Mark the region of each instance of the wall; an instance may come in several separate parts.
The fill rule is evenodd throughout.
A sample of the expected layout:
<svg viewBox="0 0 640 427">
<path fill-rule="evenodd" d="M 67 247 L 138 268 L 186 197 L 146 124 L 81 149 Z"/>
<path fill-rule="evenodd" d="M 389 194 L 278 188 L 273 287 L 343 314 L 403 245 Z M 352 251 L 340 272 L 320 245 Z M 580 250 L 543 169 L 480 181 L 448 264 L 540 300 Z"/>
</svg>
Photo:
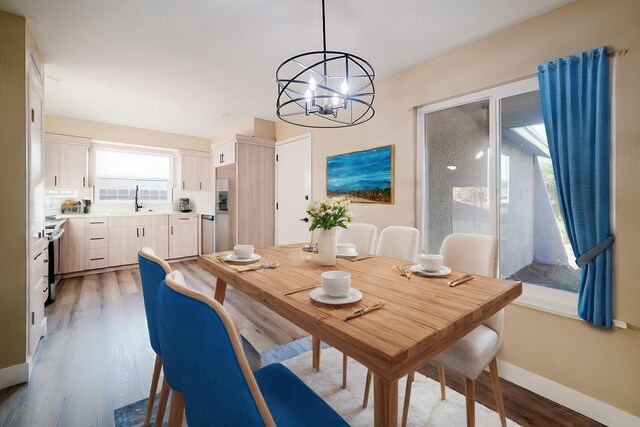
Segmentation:
<svg viewBox="0 0 640 427">
<path fill-rule="evenodd" d="M 184 149 L 210 152 L 210 139 L 132 127 L 59 116 L 47 114 L 45 118 L 45 132 L 91 138 L 104 141 L 177 149 Z"/>
<path fill-rule="evenodd" d="M 231 125 L 221 133 L 213 137 L 211 140 L 212 145 L 218 145 L 234 140 L 236 135 L 242 135 L 249 136 L 271 140 L 276 140 L 276 135 L 275 124 L 273 121 L 257 118 L 251 118 Z"/>
<path fill-rule="evenodd" d="M 416 139 L 416 115 L 414 107 L 530 76 L 535 72 L 536 66 L 544 61 L 604 45 L 614 49 L 629 48 L 631 54 L 616 59 L 614 118 L 615 146 L 615 219 L 616 237 L 614 261 L 614 317 L 640 326 L 640 286 L 636 283 L 640 273 L 637 244 L 640 239 L 640 223 L 636 220 L 640 207 L 640 169 L 637 165 L 640 154 L 640 123 L 637 119 L 640 102 L 640 3 L 634 0 L 579 0 L 390 76 L 376 82 L 376 116 L 369 122 L 348 130 L 313 130 L 313 189 L 315 199 L 325 195 L 325 158 L 329 155 L 392 143 L 396 144 L 395 205 L 354 205 L 357 221 L 375 223 L 379 228 L 394 224 L 415 225 L 415 195 L 417 178 L 415 171 Z M 558 316 L 512 304 L 507 308 L 504 343 L 499 358 L 640 417 L 640 370 L 637 363 L 640 350 L 640 333 L 627 330 L 602 331 L 578 320 Z M 279 121 L 276 125 L 277 140 L 282 140 L 309 131 Z"/>
<path fill-rule="evenodd" d="M 26 362 L 26 337 L 27 255 L 27 198 L 26 95 L 25 65 L 26 25 L 24 18 L 0 12 L 0 144 L 2 151 L 0 158 L 0 193 L 10 208 L 3 210 L 0 226 L 0 233 L 2 240 L 0 247 L 0 270 L 2 274 L 0 281 L 0 351 L 0 369 Z"/>
</svg>

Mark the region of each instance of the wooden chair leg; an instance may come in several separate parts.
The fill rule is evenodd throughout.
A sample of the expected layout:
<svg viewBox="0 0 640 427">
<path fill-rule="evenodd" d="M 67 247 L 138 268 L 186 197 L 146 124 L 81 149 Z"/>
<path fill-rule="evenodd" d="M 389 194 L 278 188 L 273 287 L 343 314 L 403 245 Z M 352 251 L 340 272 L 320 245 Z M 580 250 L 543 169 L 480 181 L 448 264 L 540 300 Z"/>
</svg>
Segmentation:
<svg viewBox="0 0 640 427">
<path fill-rule="evenodd" d="M 475 401 L 474 384 L 474 380 L 468 379 L 470 378 L 465 378 L 465 387 L 466 407 L 466 411 L 467 427 L 475 427 Z"/>
<path fill-rule="evenodd" d="M 504 405 L 501 392 L 500 378 L 498 373 L 497 362 L 495 356 L 489 364 L 489 366 L 492 382 L 496 403 L 497 410 L 500 418 L 501 426 L 506 427 L 506 418 Z"/>
<path fill-rule="evenodd" d="M 446 377 L 445 370 L 444 366 L 440 365 L 438 365 L 438 371 L 440 386 L 441 396 L 441 400 L 446 400 Z"/>
<path fill-rule="evenodd" d="M 163 423 L 164 416 L 169 395 L 170 389 L 168 385 L 164 379 L 163 379 L 158 407 L 158 411 L 156 415 L 155 426 L 157 427 L 161 427 Z"/>
<path fill-rule="evenodd" d="M 364 409 L 368 406 L 369 394 L 371 386 L 372 374 L 372 372 L 369 368 L 367 371 L 365 387 L 362 408 Z"/>
<path fill-rule="evenodd" d="M 316 370 L 317 371 L 319 371 L 320 365 L 320 359 L 321 343 L 320 339 L 313 336 L 312 339 L 312 368 Z"/>
<path fill-rule="evenodd" d="M 162 360 L 160 356 L 156 355 L 154 368 L 150 390 L 148 401 L 147 409 L 143 426 L 147 427 L 150 425 L 150 421 L 155 400 L 160 373 L 162 366 Z"/>
<path fill-rule="evenodd" d="M 174 390 L 172 394 L 168 424 L 168 427 L 181 427 L 183 418 L 184 410 L 184 404 L 183 397 L 182 393 L 177 392 Z"/>
<path fill-rule="evenodd" d="M 348 359 L 347 355 L 343 353 L 343 368 L 342 387 L 344 389 L 346 389 L 347 385 L 347 367 Z"/>
<path fill-rule="evenodd" d="M 403 407 L 402 420 L 401 426 L 406 427 L 407 424 L 408 414 L 410 404 L 410 400 L 412 388 L 412 384 L 415 378 L 415 372 L 410 372 L 407 378 L 405 394 Z"/>
</svg>

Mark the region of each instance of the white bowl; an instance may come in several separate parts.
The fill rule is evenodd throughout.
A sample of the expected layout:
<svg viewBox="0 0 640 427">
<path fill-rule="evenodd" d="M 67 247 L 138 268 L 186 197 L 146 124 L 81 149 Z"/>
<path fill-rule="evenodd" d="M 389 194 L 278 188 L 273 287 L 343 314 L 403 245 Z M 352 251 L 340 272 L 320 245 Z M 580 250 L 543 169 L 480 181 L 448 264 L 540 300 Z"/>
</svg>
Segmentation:
<svg viewBox="0 0 640 427">
<path fill-rule="evenodd" d="M 234 254 L 240 259 L 246 259 L 252 256 L 254 252 L 254 246 L 252 245 L 236 245 L 233 249 Z"/>
<path fill-rule="evenodd" d="M 440 254 L 421 254 L 419 257 L 419 263 L 425 271 L 433 272 L 441 269 L 443 265 L 443 256 Z"/>
<path fill-rule="evenodd" d="M 337 254 L 339 255 L 354 256 L 357 254 L 356 245 L 352 243 L 338 243 L 337 246 Z"/>
<path fill-rule="evenodd" d="M 351 275 L 349 272 L 339 271 L 328 271 L 321 274 L 321 285 L 324 292 L 328 295 L 334 297 L 342 297 L 348 294 L 351 284 Z"/>
</svg>

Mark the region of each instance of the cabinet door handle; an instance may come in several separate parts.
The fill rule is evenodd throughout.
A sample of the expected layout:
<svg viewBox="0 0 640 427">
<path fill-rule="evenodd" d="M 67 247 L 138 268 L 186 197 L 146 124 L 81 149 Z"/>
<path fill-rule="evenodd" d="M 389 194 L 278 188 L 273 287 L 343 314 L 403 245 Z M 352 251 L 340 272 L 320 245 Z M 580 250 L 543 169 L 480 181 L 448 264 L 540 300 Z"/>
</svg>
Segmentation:
<svg viewBox="0 0 640 427">
<path fill-rule="evenodd" d="M 42 252 L 38 253 L 34 258 L 34 261 L 37 260 L 38 257 L 42 255 Z"/>
<path fill-rule="evenodd" d="M 83 177 L 83 187 L 87 186 L 86 185 L 86 177 Z"/>
<path fill-rule="evenodd" d="M 54 187 L 58 186 L 57 185 L 57 177 L 58 176 L 54 175 Z"/>
<path fill-rule="evenodd" d="M 221 163 L 224 163 L 224 153 L 221 153 Z"/>
<path fill-rule="evenodd" d="M 136 228 L 137 235 L 138 239 L 140 237 L 139 234 L 139 228 Z"/>
<path fill-rule="evenodd" d="M 171 231 L 170 229 L 171 235 L 173 235 L 174 231 L 174 230 L 173 226 L 170 227 Z"/>
<path fill-rule="evenodd" d="M 182 187 L 183 191 L 185 187 L 185 183 L 183 180 L 182 182 Z"/>
<path fill-rule="evenodd" d="M 142 231 L 142 236 L 145 237 L 145 229 L 143 226 Z"/>
<path fill-rule="evenodd" d="M 199 187 L 200 185 L 200 190 L 202 190 L 202 184 L 200 181 Z"/>
</svg>

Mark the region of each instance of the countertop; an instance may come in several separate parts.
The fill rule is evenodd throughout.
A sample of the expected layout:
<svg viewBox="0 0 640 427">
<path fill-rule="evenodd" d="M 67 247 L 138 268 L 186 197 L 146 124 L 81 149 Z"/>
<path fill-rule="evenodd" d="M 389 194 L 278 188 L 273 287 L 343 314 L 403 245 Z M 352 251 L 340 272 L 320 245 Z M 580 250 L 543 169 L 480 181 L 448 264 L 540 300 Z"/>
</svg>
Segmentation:
<svg viewBox="0 0 640 427">
<path fill-rule="evenodd" d="M 72 218 L 94 217 L 125 216 L 141 216 L 164 215 L 190 215 L 188 214 L 196 215 L 205 214 L 207 213 L 191 212 L 184 213 L 182 212 L 172 212 L 150 211 L 140 211 L 138 212 L 92 212 L 88 214 L 81 213 L 63 214 L 58 214 L 57 218 L 61 219 Z"/>
</svg>

